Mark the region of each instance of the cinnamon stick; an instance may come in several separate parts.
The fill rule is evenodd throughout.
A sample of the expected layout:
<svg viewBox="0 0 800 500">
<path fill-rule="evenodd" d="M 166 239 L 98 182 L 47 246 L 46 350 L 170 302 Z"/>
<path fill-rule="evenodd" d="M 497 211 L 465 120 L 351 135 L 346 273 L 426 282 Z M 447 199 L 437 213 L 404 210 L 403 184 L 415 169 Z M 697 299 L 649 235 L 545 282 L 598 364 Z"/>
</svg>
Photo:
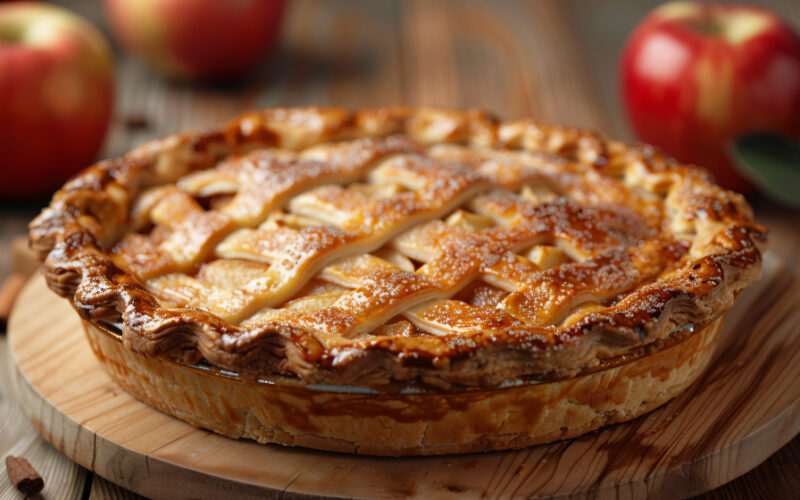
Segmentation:
<svg viewBox="0 0 800 500">
<path fill-rule="evenodd" d="M 34 494 L 39 492 L 44 488 L 44 483 L 41 477 L 30 464 L 26 459 L 21 457 L 7 456 L 5 460 L 8 475 L 15 487 L 24 494 Z"/>
<path fill-rule="evenodd" d="M 19 273 L 25 276 L 29 276 L 33 274 L 40 265 L 38 258 L 34 251 L 29 248 L 28 236 L 19 236 L 12 239 L 10 246 L 12 270 L 15 273 Z"/>
<path fill-rule="evenodd" d="M 5 330 L 5 323 L 9 316 L 11 309 L 16 298 L 26 281 L 26 277 L 23 275 L 18 273 L 14 273 L 7 278 L 0 286 L 0 330 Z"/>
</svg>

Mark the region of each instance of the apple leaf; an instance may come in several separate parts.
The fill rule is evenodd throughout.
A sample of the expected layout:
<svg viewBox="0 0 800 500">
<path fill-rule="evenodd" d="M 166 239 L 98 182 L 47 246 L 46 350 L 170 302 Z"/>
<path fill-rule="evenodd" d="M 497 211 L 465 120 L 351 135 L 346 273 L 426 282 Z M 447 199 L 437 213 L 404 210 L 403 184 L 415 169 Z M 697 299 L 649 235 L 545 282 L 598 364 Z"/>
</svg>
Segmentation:
<svg viewBox="0 0 800 500">
<path fill-rule="evenodd" d="M 771 132 L 761 131 L 755 131 L 743 135 L 737 138 L 733 146 L 733 155 L 739 171 L 748 178 L 764 193 L 781 203 L 794 207 L 800 207 L 800 143 L 788 137 Z"/>
</svg>

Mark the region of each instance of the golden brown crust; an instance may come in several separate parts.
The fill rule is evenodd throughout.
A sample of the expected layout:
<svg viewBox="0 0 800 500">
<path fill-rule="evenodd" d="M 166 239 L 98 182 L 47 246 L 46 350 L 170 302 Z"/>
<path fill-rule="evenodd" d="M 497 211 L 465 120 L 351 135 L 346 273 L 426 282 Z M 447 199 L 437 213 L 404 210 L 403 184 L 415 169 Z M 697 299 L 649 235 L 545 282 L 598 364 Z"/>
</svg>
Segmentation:
<svg viewBox="0 0 800 500">
<path fill-rule="evenodd" d="M 299 108 L 250 112 L 212 131 L 176 135 L 141 146 L 123 158 L 102 162 L 84 171 L 66 185 L 31 226 L 31 243 L 44 262 L 49 287 L 71 301 L 84 320 L 120 327 L 125 345 L 136 352 L 210 363 L 252 377 L 281 373 L 296 375 L 307 382 L 375 387 L 413 379 L 441 387 L 456 385 L 493 387 L 518 377 L 564 378 L 591 370 L 607 359 L 667 338 L 686 323 L 701 327 L 721 317 L 740 290 L 757 279 L 766 229 L 754 223 L 744 198 L 714 186 L 702 171 L 677 164 L 647 147 L 628 147 L 589 132 L 542 125 L 529 120 L 502 123 L 477 111 L 390 108 L 352 112 L 335 109 Z M 218 267 L 197 267 L 212 251 L 232 262 L 241 255 L 266 255 L 277 250 L 262 243 L 287 240 L 303 232 L 305 240 L 292 247 L 326 258 L 288 262 L 282 275 L 303 275 L 302 282 L 281 281 L 257 300 L 211 290 L 226 300 L 205 300 L 198 280 L 212 279 Z M 381 162 L 380 182 L 412 175 L 416 193 L 364 210 L 366 195 L 319 187 L 326 182 L 351 182 L 377 170 L 375 161 L 399 155 L 403 162 Z M 245 174 L 249 164 L 280 166 L 264 185 L 274 189 L 267 202 L 236 205 L 225 190 L 209 192 L 201 173 L 214 170 L 216 186 Z M 260 308 L 286 302 L 317 272 L 331 283 L 344 283 L 356 291 L 338 295 L 336 305 L 301 314 L 284 305 L 281 314 L 258 315 Z M 343 210 L 358 198 L 361 215 L 372 221 L 364 227 L 293 229 L 302 214 L 328 206 Z M 390 240 L 400 254 L 393 262 L 385 255 L 363 272 L 360 261 L 339 261 L 341 248 L 374 250 Z M 229 231 L 259 224 L 291 199 L 296 213 L 275 220 L 267 239 Z M 552 246 L 534 248 L 536 257 L 513 254 L 542 238 L 564 244 L 579 260 L 564 263 Z M 468 201 L 475 208 L 416 231 L 419 216 L 434 222 Z M 559 199 L 513 190 L 535 181 Z M 480 289 L 467 284 L 478 271 L 491 286 Z M 488 219 L 504 221 L 497 230 L 477 231 Z M 316 188 L 311 199 L 290 190 Z M 441 256 L 425 254 L 430 247 L 446 249 Z M 410 255 L 426 264 L 415 271 Z M 325 157 L 315 164 L 316 144 Z M 402 312 L 408 320 L 386 322 Z M 222 200 L 227 204 L 222 211 L 213 208 Z M 398 224 L 379 225 L 387 217 Z M 510 295 L 495 285 L 512 287 Z M 279 172 L 294 172 L 287 181 Z"/>
<path fill-rule="evenodd" d="M 138 398 L 159 409 L 195 425 L 231 437 L 342 452 L 375 455 L 426 455 L 512 449 L 574 437 L 603 426 L 632 419 L 661 405 L 679 393 L 699 376 L 711 358 L 722 317 L 705 328 L 655 353 L 572 379 L 488 390 L 430 391 L 412 394 L 362 394 L 305 388 L 291 379 L 280 378 L 269 384 L 252 382 L 221 374 L 215 369 L 201 369 L 184 366 L 164 358 L 144 356 L 126 349 L 113 334 L 84 321 L 91 346 L 104 368 L 115 381 Z"/>
</svg>

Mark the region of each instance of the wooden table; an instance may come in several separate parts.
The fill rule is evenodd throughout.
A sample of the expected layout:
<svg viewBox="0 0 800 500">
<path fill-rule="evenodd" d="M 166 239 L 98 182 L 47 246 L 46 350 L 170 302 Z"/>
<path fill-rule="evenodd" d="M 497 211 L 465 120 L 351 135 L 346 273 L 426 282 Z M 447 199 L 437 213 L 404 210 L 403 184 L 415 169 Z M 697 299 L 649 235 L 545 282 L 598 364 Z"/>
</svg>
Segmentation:
<svg viewBox="0 0 800 500">
<path fill-rule="evenodd" d="M 507 118 L 532 116 L 542 120 L 595 128 L 622 139 L 633 139 L 621 115 L 616 90 L 616 58 L 627 32 L 657 1 L 612 0 L 602 3 L 548 0 L 523 2 L 453 1 L 302 1 L 290 2 L 278 50 L 258 68 L 237 82 L 211 86 L 166 81 L 121 53 L 117 60 L 117 110 L 102 156 L 117 156 L 145 140 L 181 130 L 205 126 L 228 118 L 245 109 L 281 105 L 328 104 L 349 107 L 363 107 L 393 104 L 417 104 L 484 108 Z M 130 493 L 77 466 L 41 438 L 18 407 L 9 391 L 7 370 L 0 371 L 0 455 L 26 455 L 46 479 L 45 498 L 137 498 Z M 796 498 L 800 489 L 800 436 L 754 470 L 705 496 L 709 498 Z M 26 222 L 36 214 L 43 203 L 27 205 L 0 204 L 0 280 L 10 273 L 8 249 L 12 236 L 24 233 Z M 754 202 L 761 221 L 789 227 L 798 214 L 785 212 L 763 200 Z M 106 30 L 99 1 L 60 1 Z M 792 0 L 763 1 L 800 29 L 800 2 Z M 4 473 L 0 478 L 0 499 L 19 498 Z M 6 340 L 0 336 L 0 359 L 6 360 Z M 131 118 L 146 121 L 145 127 L 130 127 Z"/>
</svg>

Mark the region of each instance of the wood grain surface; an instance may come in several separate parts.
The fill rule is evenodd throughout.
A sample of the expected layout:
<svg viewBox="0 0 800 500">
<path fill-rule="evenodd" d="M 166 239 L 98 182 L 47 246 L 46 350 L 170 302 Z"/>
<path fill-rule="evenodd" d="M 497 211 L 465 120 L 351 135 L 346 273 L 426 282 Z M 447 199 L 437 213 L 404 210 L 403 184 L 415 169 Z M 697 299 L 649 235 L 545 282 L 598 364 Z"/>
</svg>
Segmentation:
<svg viewBox="0 0 800 500">
<path fill-rule="evenodd" d="M 591 3 L 582 0 L 521 2 L 411 0 L 374 2 L 366 0 L 342 1 L 295 0 L 288 10 L 277 52 L 242 80 L 221 85 L 193 85 L 165 80 L 117 51 L 117 102 L 114 120 L 101 157 L 118 156 L 143 141 L 188 128 L 196 128 L 223 120 L 247 108 L 279 105 L 328 104 L 357 107 L 402 103 L 486 108 L 506 117 L 531 116 L 550 121 L 597 128 L 617 138 L 632 139 L 619 108 L 616 80 L 616 59 L 625 38 L 637 21 L 660 0 L 611 0 Z M 44 498 L 131 498 L 130 494 L 76 466 L 44 442 L 17 407 L 4 378 L 0 377 L 0 454 L 19 453 L 46 466 Z M 711 498 L 798 498 L 800 490 L 800 437 L 753 471 L 707 495 Z M 9 248 L 12 237 L 20 234 L 45 201 L 13 206 L 0 199 L 0 282 L 12 271 Z M 773 229 L 796 237 L 780 239 L 798 253 L 796 213 L 785 212 L 763 200 L 754 200 L 757 217 Z M 84 16 L 107 32 L 101 2 L 94 0 L 54 0 Z M 757 0 L 775 10 L 800 30 L 800 3 L 795 0 Z M 0 474 L 0 499 L 19 498 L 4 474 Z M 5 359 L 5 339 L 0 334 L 0 359 Z M 141 118 L 145 126 L 130 126 L 131 118 Z"/>
<path fill-rule="evenodd" d="M 41 276 L 34 276 L 22 292 L 9 324 L 10 360 L 17 370 L 12 381 L 27 412 L 44 436 L 76 462 L 138 493 L 154 497 L 186 498 L 255 497 L 265 494 L 399 498 L 441 496 L 492 497 L 588 495 L 598 498 L 675 498 L 701 493 L 731 480 L 759 464 L 800 432 L 800 335 L 800 280 L 792 254 L 767 253 L 763 280 L 742 294 L 729 316 L 710 368 L 688 391 L 647 416 L 571 440 L 517 451 L 453 456 L 391 459 L 345 455 L 231 440 L 191 426 L 148 407 L 121 390 L 105 375 L 87 345 L 77 316 L 64 301 L 47 290 Z M 776 248 L 785 248 L 778 232 Z"/>
</svg>

